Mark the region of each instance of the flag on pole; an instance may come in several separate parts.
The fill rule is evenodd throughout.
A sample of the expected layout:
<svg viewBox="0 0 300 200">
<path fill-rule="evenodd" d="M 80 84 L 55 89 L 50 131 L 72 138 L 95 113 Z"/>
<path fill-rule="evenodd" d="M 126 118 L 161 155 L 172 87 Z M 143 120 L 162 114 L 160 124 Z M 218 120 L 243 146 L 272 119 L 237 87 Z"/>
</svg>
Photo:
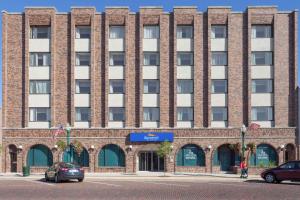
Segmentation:
<svg viewBox="0 0 300 200">
<path fill-rule="evenodd" d="M 63 134 L 64 133 L 64 129 L 62 125 L 60 124 L 56 130 L 54 132 L 52 136 L 53 138 L 54 141 L 59 134 Z"/>
<path fill-rule="evenodd" d="M 260 127 L 260 125 L 255 123 L 251 123 L 249 127 L 249 130 L 253 131 L 259 129 Z"/>
</svg>

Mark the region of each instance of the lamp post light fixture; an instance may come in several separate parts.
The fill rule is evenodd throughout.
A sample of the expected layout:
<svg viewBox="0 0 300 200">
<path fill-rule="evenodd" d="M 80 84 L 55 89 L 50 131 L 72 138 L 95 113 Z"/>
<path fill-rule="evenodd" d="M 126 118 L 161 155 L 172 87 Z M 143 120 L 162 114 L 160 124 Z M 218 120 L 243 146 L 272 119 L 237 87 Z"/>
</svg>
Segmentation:
<svg viewBox="0 0 300 200">
<path fill-rule="evenodd" d="M 65 129 L 67 132 L 67 137 L 66 135 L 67 145 L 67 152 L 68 162 L 71 162 L 72 158 L 72 154 L 71 156 L 72 152 L 70 146 L 70 137 L 71 127 L 69 123 L 68 122 Z"/>
<path fill-rule="evenodd" d="M 241 128 L 242 144 L 242 159 L 244 159 L 245 147 L 245 137 L 246 131 L 247 129 L 245 125 L 243 123 L 243 126 Z"/>
</svg>

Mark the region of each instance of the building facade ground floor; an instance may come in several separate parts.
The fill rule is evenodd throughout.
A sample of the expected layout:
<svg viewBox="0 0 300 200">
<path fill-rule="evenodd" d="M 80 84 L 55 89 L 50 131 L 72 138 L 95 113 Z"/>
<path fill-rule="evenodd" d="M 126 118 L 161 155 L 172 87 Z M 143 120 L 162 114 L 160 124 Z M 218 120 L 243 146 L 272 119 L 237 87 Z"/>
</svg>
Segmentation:
<svg viewBox="0 0 300 200">
<path fill-rule="evenodd" d="M 164 171 L 172 173 L 186 172 L 191 173 L 220 173 L 224 172 L 237 173 L 239 164 L 241 159 L 241 152 L 238 144 L 242 144 L 241 133 L 239 128 L 211 129 L 206 128 L 198 129 L 92 129 L 71 129 L 71 144 L 79 141 L 83 148 L 78 154 L 74 146 L 63 150 L 56 146 L 58 140 L 66 141 L 66 134 L 59 135 L 53 140 L 53 135 L 54 129 L 3 129 L 3 147 L 2 166 L 3 172 L 22 172 L 22 166 L 30 166 L 32 172 L 44 172 L 47 167 L 58 161 L 71 161 L 77 163 L 86 169 L 87 172 L 110 172 L 135 173 L 141 171 Z M 250 174 L 256 174 L 266 167 L 277 165 L 288 160 L 294 160 L 298 157 L 295 133 L 296 128 L 262 128 L 252 131 L 246 131 L 245 138 L 245 145 L 255 144 L 255 152 L 246 148 L 245 155 L 248 159 Z M 130 134 L 138 134 L 140 133 L 153 138 L 159 133 L 162 135 L 167 133 L 171 135 L 173 141 L 171 145 L 172 149 L 170 155 L 163 158 L 159 157 L 156 152 L 161 143 L 154 140 L 135 142 L 132 141 Z"/>
</svg>

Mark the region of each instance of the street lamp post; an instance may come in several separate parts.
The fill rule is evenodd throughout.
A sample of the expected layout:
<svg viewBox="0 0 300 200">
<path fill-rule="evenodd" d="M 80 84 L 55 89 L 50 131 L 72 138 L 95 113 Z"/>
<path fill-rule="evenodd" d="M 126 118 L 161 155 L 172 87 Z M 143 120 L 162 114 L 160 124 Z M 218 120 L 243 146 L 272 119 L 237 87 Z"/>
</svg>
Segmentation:
<svg viewBox="0 0 300 200">
<path fill-rule="evenodd" d="M 68 155 L 67 153 L 68 157 L 68 162 L 72 162 L 71 161 L 72 154 L 71 156 L 72 152 L 70 146 L 70 137 L 71 127 L 69 123 L 67 123 L 66 128 L 67 134 L 66 141 L 67 139 L 67 143 Z"/>
<path fill-rule="evenodd" d="M 246 130 L 247 130 L 245 125 L 243 123 L 242 129 L 241 127 L 242 141 L 242 159 L 244 159 L 245 147 L 245 136 Z"/>
</svg>

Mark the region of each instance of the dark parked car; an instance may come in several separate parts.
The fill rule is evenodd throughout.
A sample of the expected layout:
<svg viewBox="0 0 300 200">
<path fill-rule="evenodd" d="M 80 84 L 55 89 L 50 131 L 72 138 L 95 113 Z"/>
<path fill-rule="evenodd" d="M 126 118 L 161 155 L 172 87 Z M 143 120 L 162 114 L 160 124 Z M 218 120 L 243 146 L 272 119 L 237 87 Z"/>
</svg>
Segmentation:
<svg viewBox="0 0 300 200">
<path fill-rule="evenodd" d="M 84 178 L 84 172 L 83 168 L 79 168 L 81 167 L 72 163 L 58 162 L 59 163 L 55 163 L 50 167 L 48 169 L 45 173 L 45 180 L 47 181 L 51 180 L 56 182 L 57 183 L 61 181 L 73 179 L 77 179 L 80 182 L 82 182 Z"/>
<path fill-rule="evenodd" d="M 275 168 L 268 169 L 264 171 L 261 173 L 261 177 L 267 182 L 270 183 L 280 183 L 280 182 L 285 180 L 296 181 L 300 181 L 300 161 L 289 161 Z"/>
</svg>

